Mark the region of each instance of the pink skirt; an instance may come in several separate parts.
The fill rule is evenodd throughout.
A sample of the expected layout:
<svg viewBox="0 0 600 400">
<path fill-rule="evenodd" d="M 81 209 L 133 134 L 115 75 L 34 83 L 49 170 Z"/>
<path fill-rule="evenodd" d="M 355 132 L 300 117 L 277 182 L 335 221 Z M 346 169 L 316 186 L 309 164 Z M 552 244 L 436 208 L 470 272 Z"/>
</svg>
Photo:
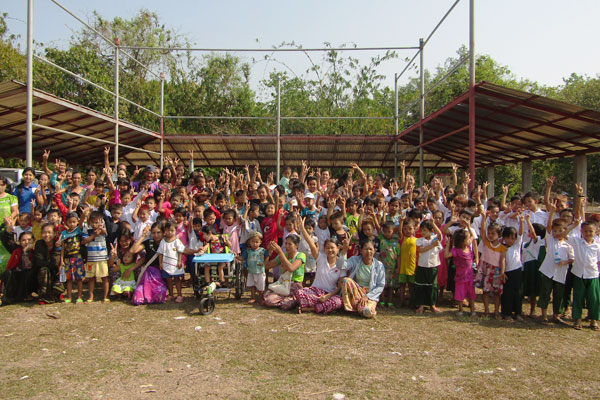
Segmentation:
<svg viewBox="0 0 600 400">
<path fill-rule="evenodd" d="M 309 287 L 298 290 L 295 294 L 296 299 L 300 307 L 303 308 L 314 307 L 315 313 L 320 313 L 327 314 L 343 307 L 342 298 L 336 294 L 323 303 L 318 299 L 322 296 L 328 294 L 325 290 L 315 287 Z"/>
</svg>

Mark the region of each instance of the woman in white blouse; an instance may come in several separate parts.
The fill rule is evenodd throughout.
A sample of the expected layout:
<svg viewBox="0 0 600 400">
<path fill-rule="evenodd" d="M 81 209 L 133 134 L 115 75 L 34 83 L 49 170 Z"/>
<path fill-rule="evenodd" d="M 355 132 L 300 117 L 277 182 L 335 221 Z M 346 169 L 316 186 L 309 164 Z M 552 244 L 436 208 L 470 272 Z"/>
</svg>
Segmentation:
<svg viewBox="0 0 600 400">
<path fill-rule="evenodd" d="M 311 254 L 316 260 L 316 274 L 315 279 L 311 287 L 303 288 L 297 291 L 295 295 L 299 305 L 298 312 L 312 311 L 319 313 L 327 314 L 343 307 L 342 299 L 339 295 L 341 288 L 341 281 L 346 275 L 345 265 L 349 242 L 348 238 L 342 243 L 341 247 L 336 238 L 330 238 L 325 241 L 324 246 L 324 251 L 320 253 L 311 236 L 304 227 L 304 218 L 301 222 L 297 220 L 297 227 L 304 237 L 310 248 Z"/>
</svg>

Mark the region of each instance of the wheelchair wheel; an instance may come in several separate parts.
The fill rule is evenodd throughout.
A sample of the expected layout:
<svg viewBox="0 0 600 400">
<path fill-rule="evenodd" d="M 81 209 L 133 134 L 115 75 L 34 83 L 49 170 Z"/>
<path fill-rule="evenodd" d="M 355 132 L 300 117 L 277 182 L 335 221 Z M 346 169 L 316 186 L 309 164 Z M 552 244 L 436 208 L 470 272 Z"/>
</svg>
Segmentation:
<svg viewBox="0 0 600 400">
<path fill-rule="evenodd" d="M 209 315 L 214 311 L 215 305 L 214 299 L 211 297 L 205 297 L 200 300 L 199 309 L 201 314 L 204 315 Z"/>
<path fill-rule="evenodd" d="M 244 291 L 243 272 L 243 267 L 242 263 L 236 262 L 235 265 L 235 299 L 238 300 L 242 297 Z"/>
</svg>

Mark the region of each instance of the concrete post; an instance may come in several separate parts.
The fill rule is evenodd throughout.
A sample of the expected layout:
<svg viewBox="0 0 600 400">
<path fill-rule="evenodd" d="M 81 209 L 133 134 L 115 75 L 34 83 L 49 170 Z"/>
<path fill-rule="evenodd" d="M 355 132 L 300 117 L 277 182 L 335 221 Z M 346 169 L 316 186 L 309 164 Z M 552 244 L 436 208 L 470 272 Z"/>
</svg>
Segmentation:
<svg viewBox="0 0 600 400">
<path fill-rule="evenodd" d="M 573 164 L 574 162 L 574 179 L 576 183 L 581 183 L 584 191 L 584 195 L 587 195 L 587 155 L 579 155 L 574 157 Z"/>
<path fill-rule="evenodd" d="M 495 179 L 495 170 L 493 166 L 489 166 L 491 167 L 486 167 L 486 180 L 487 180 L 489 184 L 488 189 L 488 198 L 494 197 L 495 193 L 494 191 Z"/>
<path fill-rule="evenodd" d="M 522 192 L 525 193 L 530 192 L 532 188 L 532 162 L 530 161 L 523 161 L 521 166 L 522 172 Z"/>
</svg>

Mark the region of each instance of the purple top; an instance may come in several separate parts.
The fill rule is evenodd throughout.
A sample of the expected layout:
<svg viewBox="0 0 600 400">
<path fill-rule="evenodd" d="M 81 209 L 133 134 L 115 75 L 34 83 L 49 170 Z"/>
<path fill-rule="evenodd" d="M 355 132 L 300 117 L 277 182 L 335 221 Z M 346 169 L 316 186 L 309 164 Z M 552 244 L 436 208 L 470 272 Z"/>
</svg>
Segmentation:
<svg viewBox="0 0 600 400">
<path fill-rule="evenodd" d="M 452 248 L 451 250 L 455 267 L 456 268 L 455 281 L 460 283 L 465 282 L 474 282 L 473 263 L 473 252 L 470 246 L 468 252 L 464 252 L 461 248 Z"/>
</svg>

